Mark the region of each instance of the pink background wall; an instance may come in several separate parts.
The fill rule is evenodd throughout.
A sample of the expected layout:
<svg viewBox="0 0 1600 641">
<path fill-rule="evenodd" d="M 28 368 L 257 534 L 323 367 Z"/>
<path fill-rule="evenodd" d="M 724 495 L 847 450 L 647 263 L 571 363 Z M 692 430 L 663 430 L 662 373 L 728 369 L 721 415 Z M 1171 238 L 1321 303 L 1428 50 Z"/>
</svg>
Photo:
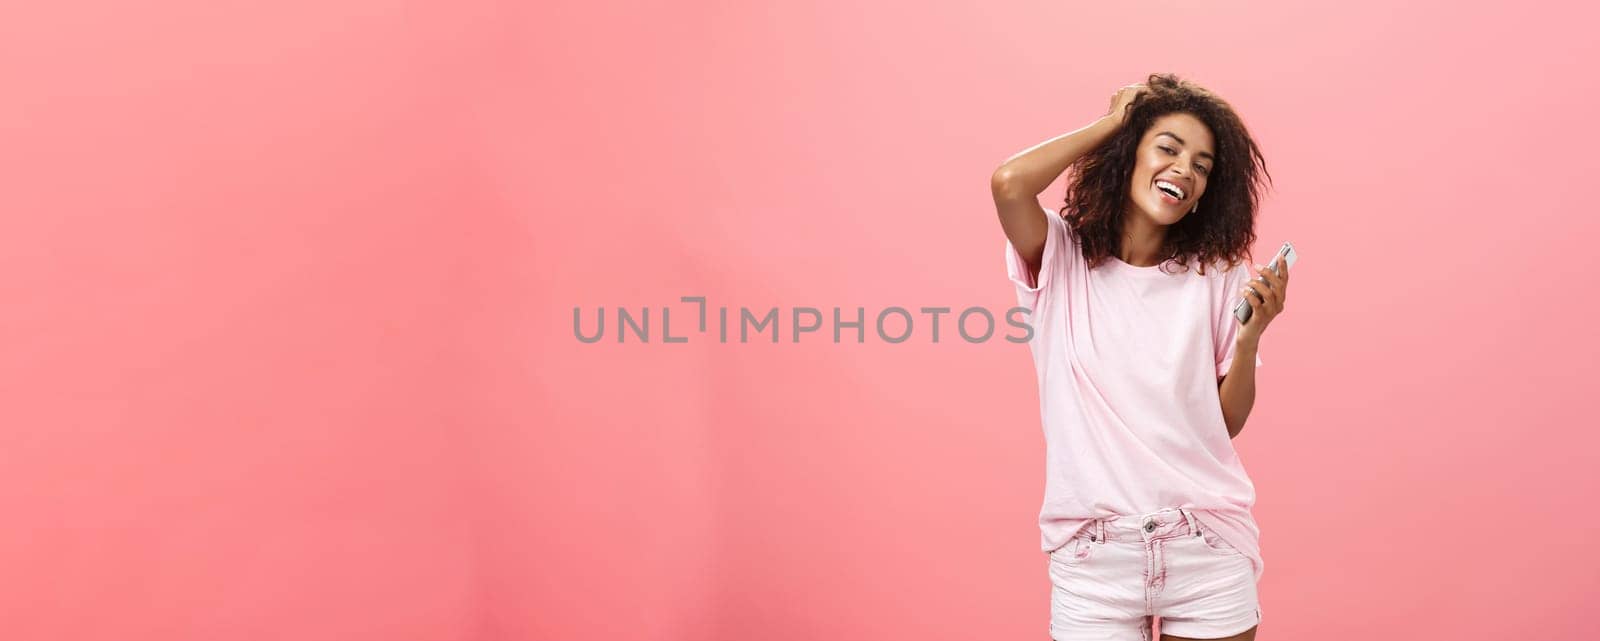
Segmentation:
<svg viewBox="0 0 1600 641">
<path fill-rule="evenodd" d="M 11 3 L 0 15 L 0 212 L 0 511 L 0 634 L 9 639 L 1044 639 L 1049 586 L 1035 522 L 1043 485 L 1043 446 L 1027 346 L 917 335 L 906 343 L 720 343 L 692 332 L 684 296 L 707 296 L 712 307 L 1008 307 L 1014 303 L 986 179 L 1009 154 L 1098 117 L 1112 91 L 1153 71 L 1174 71 L 1212 87 L 1237 105 L 1264 146 L 1278 185 L 1263 208 L 1258 259 L 1289 238 L 1303 251 L 1287 311 L 1265 334 L 1259 400 L 1237 445 L 1257 485 L 1265 557 L 1262 639 L 1589 639 L 1600 585 L 1597 436 L 1594 260 L 1596 159 L 1593 10 L 1576 3 L 1338 3 L 1307 10 L 1270 3 L 517 3 L 185 2 L 159 4 Z M 572 336 L 572 308 L 671 306 L 684 344 L 582 344 Z"/>
</svg>

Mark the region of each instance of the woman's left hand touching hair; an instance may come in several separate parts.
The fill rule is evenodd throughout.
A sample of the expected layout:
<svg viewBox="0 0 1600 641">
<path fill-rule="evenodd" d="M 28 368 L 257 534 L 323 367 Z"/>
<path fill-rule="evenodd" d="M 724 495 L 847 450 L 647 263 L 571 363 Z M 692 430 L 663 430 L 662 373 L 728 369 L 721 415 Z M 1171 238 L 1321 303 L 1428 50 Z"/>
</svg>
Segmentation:
<svg viewBox="0 0 1600 641">
<path fill-rule="evenodd" d="M 1289 275 L 1287 267 L 1282 265 L 1277 266 L 1282 270 L 1282 275 L 1262 265 L 1254 265 L 1258 276 L 1247 283 L 1247 288 L 1239 293 L 1252 307 L 1250 319 L 1240 327 L 1236 342 L 1259 346 L 1260 338 L 1266 327 L 1280 314 L 1284 311 Z"/>
</svg>

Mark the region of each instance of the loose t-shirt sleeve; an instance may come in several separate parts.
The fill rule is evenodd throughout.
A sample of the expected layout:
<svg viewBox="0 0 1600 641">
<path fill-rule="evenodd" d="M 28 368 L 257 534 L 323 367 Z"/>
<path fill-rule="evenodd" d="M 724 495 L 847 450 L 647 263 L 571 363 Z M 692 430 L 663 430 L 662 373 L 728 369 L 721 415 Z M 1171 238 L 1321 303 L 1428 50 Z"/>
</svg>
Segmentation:
<svg viewBox="0 0 1600 641">
<path fill-rule="evenodd" d="M 1241 325 L 1233 312 L 1233 308 L 1241 299 L 1240 293 L 1246 286 L 1250 279 L 1250 269 L 1241 263 L 1225 273 L 1225 282 L 1223 302 L 1218 320 L 1222 325 L 1219 331 L 1214 334 L 1218 337 L 1216 352 L 1217 377 L 1220 378 L 1226 375 L 1234 359 L 1236 351 L 1236 339 Z M 1257 367 L 1263 366 L 1258 347 L 1255 362 Z M 1221 267 L 1226 269 L 1226 264 Z"/>
<path fill-rule="evenodd" d="M 1033 310 L 1038 310 L 1045 298 L 1050 295 L 1051 284 L 1065 277 L 1059 273 L 1071 263 L 1061 256 L 1070 246 L 1069 233 L 1064 220 L 1055 212 L 1041 206 L 1041 215 L 1047 220 L 1047 232 L 1040 266 L 1037 277 L 1030 277 L 1028 265 L 1008 239 L 1005 250 L 1009 277 L 1016 287 L 1019 304 Z"/>
</svg>

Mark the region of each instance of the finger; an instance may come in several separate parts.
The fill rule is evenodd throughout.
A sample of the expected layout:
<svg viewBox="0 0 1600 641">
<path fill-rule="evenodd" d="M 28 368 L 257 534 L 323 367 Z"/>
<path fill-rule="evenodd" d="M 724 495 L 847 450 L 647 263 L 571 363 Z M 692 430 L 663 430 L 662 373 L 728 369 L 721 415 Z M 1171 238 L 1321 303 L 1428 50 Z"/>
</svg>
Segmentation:
<svg viewBox="0 0 1600 641">
<path fill-rule="evenodd" d="M 1275 273 L 1274 271 L 1263 266 L 1256 266 L 1258 270 L 1259 278 L 1265 281 L 1269 286 L 1274 297 L 1280 304 L 1286 300 L 1286 295 L 1287 283 L 1285 279 Z"/>
<path fill-rule="evenodd" d="M 1255 298 L 1265 303 L 1270 295 L 1270 290 L 1267 284 L 1258 280 L 1251 280 L 1246 286 L 1248 292 L 1255 294 Z"/>
<path fill-rule="evenodd" d="M 1259 264 L 1254 266 L 1259 274 L 1282 280 L 1282 275 L 1278 270 L 1273 268 L 1271 264 L 1267 264 L 1263 265 Z"/>
<path fill-rule="evenodd" d="M 1249 323 L 1263 326 L 1274 319 L 1281 308 L 1269 291 L 1265 291 L 1267 286 L 1257 281 L 1251 291 L 1257 295 L 1245 297 L 1252 303 L 1253 312 Z"/>
<path fill-rule="evenodd" d="M 1247 288 L 1241 291 L 1240 296 L 1251 306 L 1252 314 L 1244 324 L 1248 326 L 1258 324 L 1264 313 L 1263 304 L 1254 296 L 1250 295 L 1251 290 Z"/>
<path fill-rule="evenodd" d="M 1265 288 L 1263 300 L 1262 302 L 1266 312 L 1266 317 L 1263 322 L 1267 322 L 1274 318 L 1283 307 L 1283 292 L 1271 286 L 1271 283 L 1261 283 L 1261 287 Z M 1270 276 L 1272 272 L 1268 271 L 1265 275 Z"/>
<path fill-rule="evenodd" d="M 1255 281 L 1264 282 L 1275 289 L 1277 285 L 1276 275 L 1264 265 L 1254 265 L 1256 276 Z"/>
<path fill-rule="evenodd" d="M 1262 289 L 1263 285 L 1257 283 L 1255 287 L 1247 287 L 1244 297 L 1252 307 L 1252 315 L 1246 324 L 1252 326 L 1262 326 L 1271 319 L 1271 309 Z"/>
</svg>

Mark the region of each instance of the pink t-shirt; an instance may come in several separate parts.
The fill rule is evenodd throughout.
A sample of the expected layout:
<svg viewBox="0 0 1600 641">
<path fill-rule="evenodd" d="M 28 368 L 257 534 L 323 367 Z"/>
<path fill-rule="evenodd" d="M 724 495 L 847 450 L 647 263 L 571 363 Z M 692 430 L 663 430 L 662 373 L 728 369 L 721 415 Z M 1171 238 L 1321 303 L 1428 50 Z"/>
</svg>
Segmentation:
<svg viewBox="0 0 1600 641">
<path fill-rule="evenodd" d="M 1137 267 L 1113 257 L 1091 271 L 1073 234 L 1056 212 L 1044 208 L 1049 228 L 1036 284 L 1031 281 L 1026 264 L 1008 241 L 1006 251 L 1009 275 L 1016 287 L 1019 305 L 1028 308 L 1046 448 L 1046 490 L 1039 518 L 1043 548 L 1047 553 L 1065 544 L 1092 518 L 1142 514 L 1166 508 L 1189 508 L 1203 524 L 1251 559 L 1258 582 L 1263 571 L 1258 529 L 1250 512 L 1256 491 L 1229 437 L 1220 406 L 1218 380 L 1231 366 L 1239 324 L 1230 311 L 1251 275 L 1247 266 L 1212 265 L 1202 277 L 1193 262 L 1187 272 L 1163 273 L 1159 266 Z"/>
</svg>

